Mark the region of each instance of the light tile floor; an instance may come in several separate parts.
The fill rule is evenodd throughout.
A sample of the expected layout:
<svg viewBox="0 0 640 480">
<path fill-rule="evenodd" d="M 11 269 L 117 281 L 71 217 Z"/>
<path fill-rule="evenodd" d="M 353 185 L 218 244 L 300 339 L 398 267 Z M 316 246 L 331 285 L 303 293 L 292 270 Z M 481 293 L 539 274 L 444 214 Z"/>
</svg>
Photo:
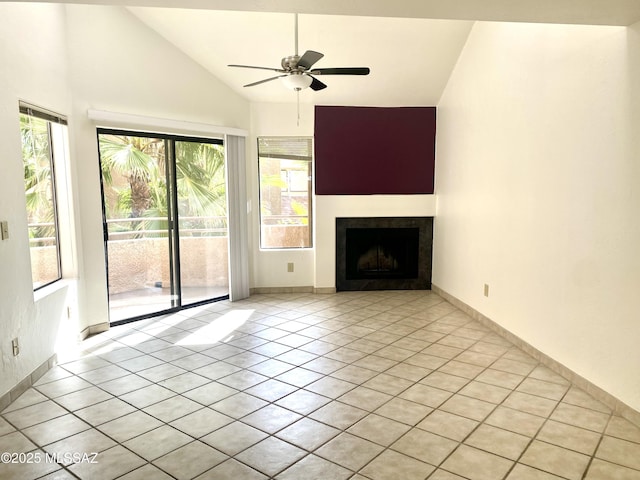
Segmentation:
<svg viewBox="0 0 640 480">
<path fill-rule="evenodd" d="M 345 292 L 333 295 L 258 295 L 237 303 L 222 302 L 155 319 L 117 327 L 83 342 L 79 352 L 48 372 L 0 415 L 0 452 L 11 452 L 18 463 L 0 463 L 0 478 L 97 479 L 275 479 L 469 480 L 640 479 L 640 430 L 558 376 L 432 292 Z"/>
</svg>

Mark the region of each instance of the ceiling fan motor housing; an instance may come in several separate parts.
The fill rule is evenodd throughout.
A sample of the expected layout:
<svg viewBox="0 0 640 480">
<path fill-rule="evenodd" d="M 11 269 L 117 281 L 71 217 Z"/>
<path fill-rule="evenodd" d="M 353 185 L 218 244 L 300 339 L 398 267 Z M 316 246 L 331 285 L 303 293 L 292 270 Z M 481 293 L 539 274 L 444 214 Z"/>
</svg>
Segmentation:
<svg viewBox="0 0 640 480">
<path fill-rule="evenodd" d="M 284 70 L 289 71 L 297 69 L 298 63 L 300 59 L 300 55 L 290 55 L 292 56 L 284 57 L 281 61 L 281 65 Z"/>
</svg>

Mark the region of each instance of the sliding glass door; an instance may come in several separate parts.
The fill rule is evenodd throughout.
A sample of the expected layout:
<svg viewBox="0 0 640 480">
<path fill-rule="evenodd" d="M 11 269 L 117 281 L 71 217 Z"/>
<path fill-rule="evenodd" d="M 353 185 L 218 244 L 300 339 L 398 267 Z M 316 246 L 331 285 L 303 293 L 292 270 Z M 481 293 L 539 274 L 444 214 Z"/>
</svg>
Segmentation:
<svg viewBox="0 0 640 480">
<path fill-rule="evenodd" d="M 109 297 L 110 320 L 112 324 L 225 297 L 228 293 L 228 248 L 224 150 L 221 141 L 100 129 L 98 133 L 102 179 L 102 190 Z"/>
<path fill-rule="evenodd" d="M 216 298 L 228 295 L 229 291 L 228 266 L 228 249 L 227 208 L 224 151 L 222 144 L 187 141 L 175 141 L 175 156 L 177 188 L 177 231 L 180 260 L 179 265 L 181 292 L 181 301 L 183 305 L 197 303 L 212 298 Z"/>
</svg>

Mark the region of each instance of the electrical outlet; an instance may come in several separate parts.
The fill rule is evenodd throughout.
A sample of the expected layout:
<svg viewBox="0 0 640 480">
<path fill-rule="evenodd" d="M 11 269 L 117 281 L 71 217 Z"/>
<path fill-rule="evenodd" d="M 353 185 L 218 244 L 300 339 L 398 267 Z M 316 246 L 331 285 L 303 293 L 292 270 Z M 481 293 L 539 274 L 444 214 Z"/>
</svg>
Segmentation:
<svg viewBox="0 0 640 480">
<path fill-rule="evenodd" d="M 12 340 L 12 344 L 13 356 L 17 356 L 20 352 L 18 340 L 18 338 L 16 338 Z"/>
<path fill-rule="evenodd" d="M 294 264 L 293 262 L 289 262 L 287 265 L 287 272 L 292 273 L 290 272 L 294 272 Z"/>
<path fill-rule="evenodd" d="M 5 240 L 9 238 L 9 234 L 8 221 L 4 221 L 0 222 L 0 236 L 2 240 Z"/>
<path fill-rule="evenodd" d="M 489 286 L 488 284 L 484 284 L 484 295 L 485 297 L 489 297 Z"/>
</svg>

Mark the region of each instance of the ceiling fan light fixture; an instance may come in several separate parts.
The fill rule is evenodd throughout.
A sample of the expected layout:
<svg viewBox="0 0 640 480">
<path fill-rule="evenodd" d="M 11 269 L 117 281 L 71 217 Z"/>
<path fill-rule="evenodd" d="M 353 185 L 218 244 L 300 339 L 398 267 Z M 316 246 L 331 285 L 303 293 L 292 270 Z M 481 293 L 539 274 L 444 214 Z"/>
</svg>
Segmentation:
<svg viewBox="0 0 640 480">
<path fill-rule="evenodd" d="M 302 73 L 294 73 L 287 75 L 280 78 L 283 84 L 288 88 L 295 91 L 299 91 L 308 88 L 312 84 L 313 80 L 310 76 Z"/>
</svg>

